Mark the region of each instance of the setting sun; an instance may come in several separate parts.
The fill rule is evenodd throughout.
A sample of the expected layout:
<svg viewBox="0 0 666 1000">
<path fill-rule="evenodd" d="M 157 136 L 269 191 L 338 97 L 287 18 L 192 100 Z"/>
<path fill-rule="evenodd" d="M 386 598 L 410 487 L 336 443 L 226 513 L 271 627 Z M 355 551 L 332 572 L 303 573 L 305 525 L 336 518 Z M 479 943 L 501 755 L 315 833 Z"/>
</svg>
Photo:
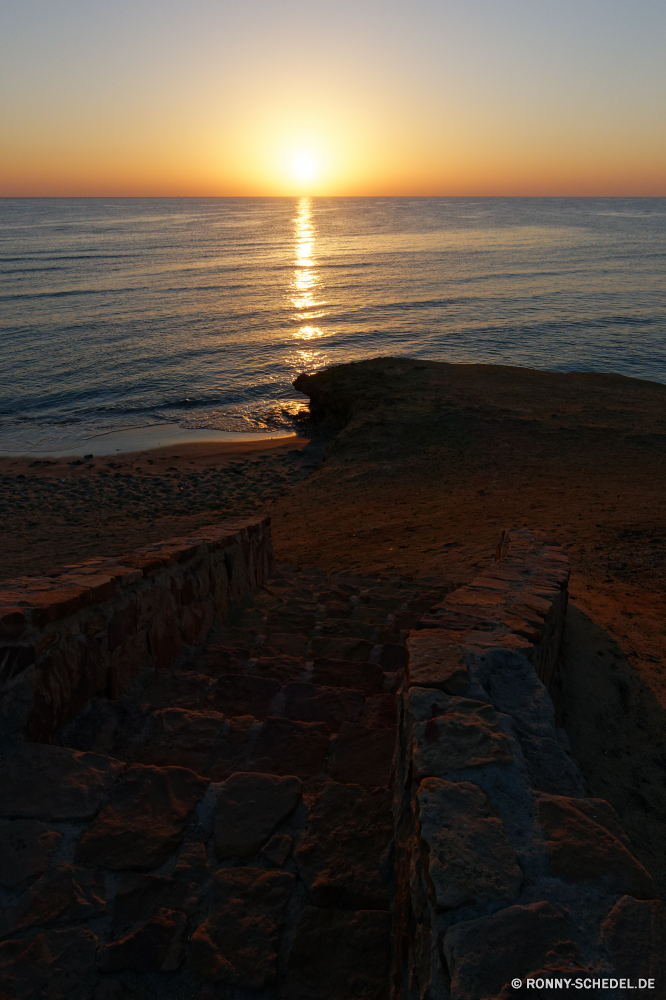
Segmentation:
<svg viewBox="0 0 666 1000">
<path fill-rule="evenodd" d="M 295 179 L 302 182 L 306 182 L 314 180 L 317 172 L 315 160 L 312 155 L 308 153 L 299 153 L 294 156 L 292 163 L 292 169 Z"/>
</svg>

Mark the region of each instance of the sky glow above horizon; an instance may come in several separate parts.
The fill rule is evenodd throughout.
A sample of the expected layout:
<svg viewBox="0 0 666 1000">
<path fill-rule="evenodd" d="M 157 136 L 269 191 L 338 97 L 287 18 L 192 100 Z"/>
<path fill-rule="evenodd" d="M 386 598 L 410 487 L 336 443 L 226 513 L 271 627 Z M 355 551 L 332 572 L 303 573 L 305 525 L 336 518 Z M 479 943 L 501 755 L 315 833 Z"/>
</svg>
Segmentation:
<svg viewBox="0 0 666 1000">
<path fill-rule="evenodd" d="M 335 7 L 320 0 L 128 0 L 61 0 L 48 6 L 43 0 L 1 1 L 0 6 L 0 83 L 4 97 L 0 121 L 0 196 L 159 196 L 386 195 L 499 196 L 666 195 L 666 4 L 652 0 L 438 0 L 341 0 Z"/>
</svg>

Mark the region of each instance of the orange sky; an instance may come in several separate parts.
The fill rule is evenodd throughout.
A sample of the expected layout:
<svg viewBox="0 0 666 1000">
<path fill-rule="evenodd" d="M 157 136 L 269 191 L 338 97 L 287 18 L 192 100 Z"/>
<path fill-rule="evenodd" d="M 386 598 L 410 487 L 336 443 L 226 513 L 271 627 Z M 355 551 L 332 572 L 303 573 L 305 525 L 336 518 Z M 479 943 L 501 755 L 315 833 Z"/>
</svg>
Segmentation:
<svg viewBox="0 0 666 1000">
<path fill-rule="evenodd" d="M 25 0 L 3 13 L 0 28 L 0 82 L 4 96 L 0 133 L 0 196 L 115 195 L 666 195 L 666 74 L 662 73 L 666 36 L 666 5 L 648 0 L 493 0 L 385 2 L 276 0 L 114 0 L 114 4 L 77 0 Z"/>
</svg>

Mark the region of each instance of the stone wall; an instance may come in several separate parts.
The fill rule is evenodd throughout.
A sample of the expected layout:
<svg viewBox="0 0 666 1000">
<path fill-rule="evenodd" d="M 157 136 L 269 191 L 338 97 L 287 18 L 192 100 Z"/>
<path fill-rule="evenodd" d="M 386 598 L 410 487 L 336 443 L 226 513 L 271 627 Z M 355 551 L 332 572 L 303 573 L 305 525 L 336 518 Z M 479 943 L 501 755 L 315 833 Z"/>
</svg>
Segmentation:
<svg viewBox="0 0 666 1000">
<path fill-rule="evenodd" d="M 0 733 L 45 744 L 96 695 L 119 698 L 143 671 L 166 668 L 204 642 L 214 620 L 223 618 L 231 603 L 238 603 L 267 576 L 272 560 L 270 517 L 247 522 L 231 521 L 200 529 L 188 537 L 170 539 L 117 558 L 95 559 L 54 571 L 43 577 L 27 577 L 3 582 L 0 586 Z"/>
<path fill-rule="evenodd" d="M 407 1000 L 478 1000 L 521 995 L 511 980 L 599 979 L 597 996 L 616 996 L 610 980 L 656 978 L 658 989 L 664 989 L 664 912 L 649 874 L 633 855 L 618 818 L 606 801 L 586 798 L 583 778 L 569 754 L 566 734 L 557 727 L 553 705 L 545 686 L 555 674 L 567 600 L 568 561 L 558 546 L 522 531 L 502 536 L 495 565 L 467 586 L 456 590 L 420 622 L 407 641 L 409 667 L 403 697 L 395 797 L 396 864 L 394 999 Z"/>
</svg>

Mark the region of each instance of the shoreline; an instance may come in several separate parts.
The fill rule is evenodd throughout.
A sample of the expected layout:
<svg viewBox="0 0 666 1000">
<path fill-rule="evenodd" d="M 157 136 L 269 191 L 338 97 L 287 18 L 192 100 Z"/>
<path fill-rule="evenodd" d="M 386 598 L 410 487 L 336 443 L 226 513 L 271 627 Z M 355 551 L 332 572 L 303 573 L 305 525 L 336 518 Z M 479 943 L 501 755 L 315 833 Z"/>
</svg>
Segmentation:
<svg viewBox="0 0 666 1000">
<path fill-rule="evenodd" d="M 299 436 L 294 432 L 232 432 L 203 428 L 184 428 L 177 424 L 149 424 L 118 430 L 112 430 L 91 436 L 75 446 L 63 449 L 52 448 L 18 451 L 0 450 L 0 461 L 25 460 L 61 460 L 89 456 L 95 458 L 136 455 L 148 451 L 191 447 L 196 445 L 218 447 L 223 451 L 227 448 L 239 449 L 262 442 L 277 441 L 277 447 L 289 438 Z"/>
<path fill-rule="evenodd" d="M 257 456 L 279 452 L 285 449 L 303 449 L 311 440 L 295 433 L 266 437 L 254 435 L 239 439 L 235 436 L 222 439 L 184 440 L 148 447 L 144 446 L 126 451 L 85 451 L 85 459 L 81 449 L 66 453 L 6 455 L 0 452 L 0 477 L 22 475 L 27 478 L 58 477 L 75 477 L 110 468 L 129 470 L 130 466 L 149 474 L 159 473 L 167 461 L 172 469 L 222 467 L 237 458 L 247 455 Z"/>
</svg>

